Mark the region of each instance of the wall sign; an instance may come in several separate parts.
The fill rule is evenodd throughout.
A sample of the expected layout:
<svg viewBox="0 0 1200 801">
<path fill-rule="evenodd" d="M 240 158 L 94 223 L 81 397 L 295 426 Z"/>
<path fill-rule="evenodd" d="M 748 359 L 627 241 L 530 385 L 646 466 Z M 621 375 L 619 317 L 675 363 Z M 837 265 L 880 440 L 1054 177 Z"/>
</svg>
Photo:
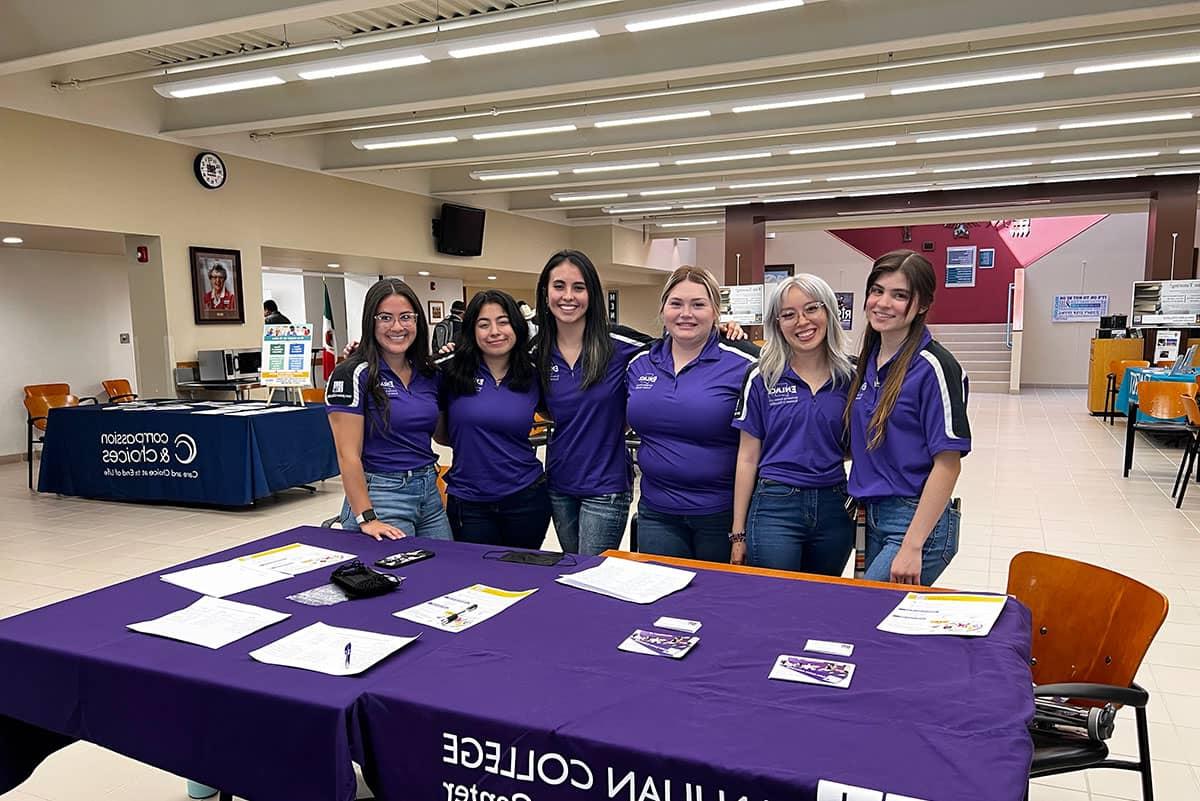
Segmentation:
<svg viewBox="0 0 1200 801">
<path fill-rule="evenodd" d="M 1108 314 L 1109 298 L 1108 294 L 1067 294 L 1063 295 L 1055 295 L 1052 310 L 1052 322 L 1072 322 L 1099 321 L 1100 317 Z"/>
<path fill-rule="evenodd" d="M 309 323 L 264 325 L 260 375 L 261 383 L 267 386 L 286 387 L 307 387 L 311 385 L 312 336 L 313 330 Z"/>
<path fill-rule="evenodd" d="M 1133 284 L 1132 316 L 1131 327 L 1154 327 L 1162 325 L 1171 325 L 1193 327 L 1200 325 L 1200 280 L 1173 280 L 1169 281 L 1138 281 Z"/>
<path fill-rule="evenodd" d="M 1181 336 L 1181 331 L 1160 329 L 1156 333 L 1154 356 L 1154 361 L 1172 361 L 1177 360 Z"/>
<path fill-rule="evenodd" d="M 981 248 L 978 257 L 978 267 L 981 269 L 990 269 L 995 267 L 995 248 Z"/>
<path fill-rule="evenodd" d="M 834 293 L 838 303 L 837 316 L 843 330 L 851 331 L 853 322 L 854 292 L 836 292 Z"/>
<path fill-rule="evenodd" d="M 741 325 L 763 325 L 763 315 L 764 285 L 760 284 L 720 286 L 720 322 L 736 322 Z"/>
<path fill-rule="evenodd" d="M 607 303 L 608 319 L 611 324 L 619 324 L 619 290 L 612 289 L 607 291 Z"/>
<path fill-rule="evenodd" d="M 975 286 L 975 278 L 977 246 L 953 246 L 946 249 L 946 277 L 945 284 L 947 288 Z"/>
</svg>

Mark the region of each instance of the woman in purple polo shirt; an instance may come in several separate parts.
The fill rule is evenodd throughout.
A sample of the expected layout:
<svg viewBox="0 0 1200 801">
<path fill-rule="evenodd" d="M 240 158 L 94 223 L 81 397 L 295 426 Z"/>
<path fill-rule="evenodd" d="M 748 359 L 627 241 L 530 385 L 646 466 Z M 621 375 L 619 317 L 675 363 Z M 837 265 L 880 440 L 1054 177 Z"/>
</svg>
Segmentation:
<svg viewBox="0 0 1200 801">
<path fill-rule="evenodd" d="M 867 325 L 853 383 L 856 393 L 845 410 L 852 460 L 848 492 L 867 507 L 867 579 L 929 585 L 936 580 L 958 550 L 959 512 L 949 505 L 963 456 L 971 451 L 967 409 L 968 379 L 953 355 L 932 338 L 924 322 L 935 297 L 936 275 L 930 263 L 914 251 L 896 250 L 877 259 L 867 279 L 865 306 Z"/>
<path fill-rule="evenodd" d="M 541 398 L 537 375 L 528 354 L 528 329 L 515 300 L 505 292 L 489 290 L 477 293 L 466 308 L 461 336 L 453 354 L 438 362 L 443 371 L 442 404 L 447 414 L 449 442 L 455 453 L 447 478 L 449 519 L 456 540 L 509 547 L 540 548 L 551 515 L 545 475 L 529 441 L 529 432 Z"/>
<path fill-rule="evenodd" d="M 345 529 L 359 531 L 377 540 L 398 538 L 410 535 L 450 540 L 450 528 L 437 487 L 436 459 L 430 441 L 439 421 L 438 378 L 429 359 L 427 324 L 418 297 L 406 283 L 385 278 L 371 287 L 365 296 L 362 321 L 364 341 L 351 357 L 336 366 L 326 387 L 326 403 L 346 495 L 340 520 Z"/>
<path fill-rule="evenodd" d="M 739 564 L 840 576 L 853 546 L 854 525 L 845 512 L 846 480 L 844 461 L 845 428 L 843 418 L 853 369 L 846 354 L 846 334 L 838 323 L 836 297 L 827 283 L 815 275 L 803 274 L 785 279 L 771 295 L 766 310 L 766 341 L 758 365 L 748 371 L 733 425 L 741 431 L 735 480 L 731 562 Z"/>
<path fill-rule="evenodd" d="M 638 461 L 643 473 L 638 511 L 639 548 L 645 552 L 728 563 L 733 509 L 733 480 L 739 437 L 731 422 L 746 372 L 756 357 L 719 341 L 716 327 L 719 305 L 719 285 L 708 270 L 687 266 L 674 270 L 662 292 L 660 309 L 668 335 L 632 359 L 626 372 L 629 423 L 642 438 Z"/>
</svg>

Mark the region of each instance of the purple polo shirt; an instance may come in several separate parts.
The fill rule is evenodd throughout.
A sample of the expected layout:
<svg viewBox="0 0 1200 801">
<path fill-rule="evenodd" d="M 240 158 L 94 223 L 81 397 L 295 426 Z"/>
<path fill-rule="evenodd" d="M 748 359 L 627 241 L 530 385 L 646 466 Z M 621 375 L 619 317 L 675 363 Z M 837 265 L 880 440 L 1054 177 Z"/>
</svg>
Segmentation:
<svg viewBox="0 0 1200 801">
<path fill-rule="evenodd" d="M 918 497 L 922 493 L 937 454 L 955 450 L 966 456 L 971 447 L 969 424 L 967 414 L 968 379 L 955 357 L 926 331 L 920 349 L 912 360 L 893 410 L 886 423 L 883 442 L 873 450 L 867 449 L 867 425 L 882 395 L 883 384 L 894 360 L 876 370 L 877 349 L 869 355 L 863 384 L 858 389 L 851 407 L 850 426 L 850 448 L 852 459 L 848 490 L 858 500 L 871 501 L 889 497 Z"/>
<path fill-rule="evenodd" d="M 731 423 L 746 370 L 756 361 L 754 357 L 720 342 L 713 332 L 698 358 L 675 374 L 669 336 L 656 343 L 631 360 L 626 373 L 629 423 L 643 439 L 637 458 L 643 474 L 641 486 L 642 501 L 653 510 L 665 513 L 712 514 L 732 508 L 734 474 L 739 436 Z"/>
<path fill-rule="evenodd" d="M 378 379 L 388 399 L 388 425 L 384 425 L 373 398 L 366 388 L 368 366 L 366 362 L 344 361 L 336 366 L 327 384 L 325 401 L 328 414 L 347 413 L 364 416 L 362 464 L 367 473 L 399 473 L 426 467 L 437 462 L 431 446 L 431 438 L 438 421 L 440 375 L 423 376 L 414 369 L 407 389 L 385 362 L 381 361 Z"/>
<path fill-rule="evenodd" d="M 443 407 L 447 411 L 449 434 L 454 457 L 446 478 L 449 493 L 463 500 L 481 502 L 496 501 L 528 487 L 542 475 L 543 469 L 529 441 L 529 434 L 540 398 L 536 375 L 527 390 L 519 393 L 512 390 L 507 376 L 498 385 L 485 365 L 481 364 L 476 374 L 476 392 L 470 395 L 453 395 L 444 384 L 442 391 Z"/>
<path fill-rule="evenodd" d="M 548 444 L 547 469 L 550 489 L 563 494 L 583 497 L 630 491 L 632 484 L 632 467 L 624 440 L 627 392 L 625 378 L 628 362 L 646 343 L 614 333 L 609 334 L 614 348 L 604 378 L 586 389 L 582 388 L 582 358 L 571 368 L 554 345 L 551 351 L 551 364 L 545 403 L 554 424 L 554 432 Z"/>
<path fill-rule="evenodd" d="M 826 488 L 845 483 L 843 414 L 848 394 L 848 382 L 835 385 L 832 378 L 815 392 L 787 365 L 775 385 L 768 389 L 757 365 L 748 372 L 732 426 L 760 440 L 761 448 L 757 476 L 799 488 Z"/>
</svg>

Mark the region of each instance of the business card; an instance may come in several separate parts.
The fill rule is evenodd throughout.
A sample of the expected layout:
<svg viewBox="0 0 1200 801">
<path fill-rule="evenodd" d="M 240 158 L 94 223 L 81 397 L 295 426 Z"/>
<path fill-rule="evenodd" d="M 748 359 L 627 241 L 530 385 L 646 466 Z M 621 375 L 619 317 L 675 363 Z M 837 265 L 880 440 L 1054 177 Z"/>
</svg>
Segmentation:
<svg viewBox="0 0 1200 801">
<path fill-rule="evenodd" d="M 854 664 L 786 654 L 777 658 L 769 675 L 769 679 L 774 679 L 842 688 L 849 688 L 855 668 Z"/>
<path fill-rule="evenodd" d="M 701 622 L 699 621 L 664 616 L 657 619 L 654 623 L 655 627 L 665 628 L 695 634 L 701 627 Z"/>
<path fill-rule="evenodd" d="M 658 656 L 663 656 L 675 659 L 683 658 L 699 641 L 700 637 L 650 631 L 638 629 L 619 645 L 619 649 L 627 652 Z"/>
<path fill-rule="evenodd" d="M 809 639 L 804 646 L 804 650 L 834 655 L 839 656 L 848 657 L 852 655 L 854 648 L 852 644 L 839 642 Z"/>
</svg>

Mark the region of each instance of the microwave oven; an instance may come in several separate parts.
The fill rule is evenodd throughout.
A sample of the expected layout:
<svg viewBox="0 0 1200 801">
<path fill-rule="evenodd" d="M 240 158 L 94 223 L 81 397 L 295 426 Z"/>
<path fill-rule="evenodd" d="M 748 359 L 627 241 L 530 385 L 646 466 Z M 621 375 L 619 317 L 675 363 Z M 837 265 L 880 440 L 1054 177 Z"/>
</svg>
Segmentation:
<svg viewBox="0 0 1200 801">
<path fill-rule="evenodd" d="M 198 351 L 199 377 L 201 382 L 249 381 L 258 379 L 261 367 L 261 349 L 245 349 L 204 350 Z"/>
</svg>

